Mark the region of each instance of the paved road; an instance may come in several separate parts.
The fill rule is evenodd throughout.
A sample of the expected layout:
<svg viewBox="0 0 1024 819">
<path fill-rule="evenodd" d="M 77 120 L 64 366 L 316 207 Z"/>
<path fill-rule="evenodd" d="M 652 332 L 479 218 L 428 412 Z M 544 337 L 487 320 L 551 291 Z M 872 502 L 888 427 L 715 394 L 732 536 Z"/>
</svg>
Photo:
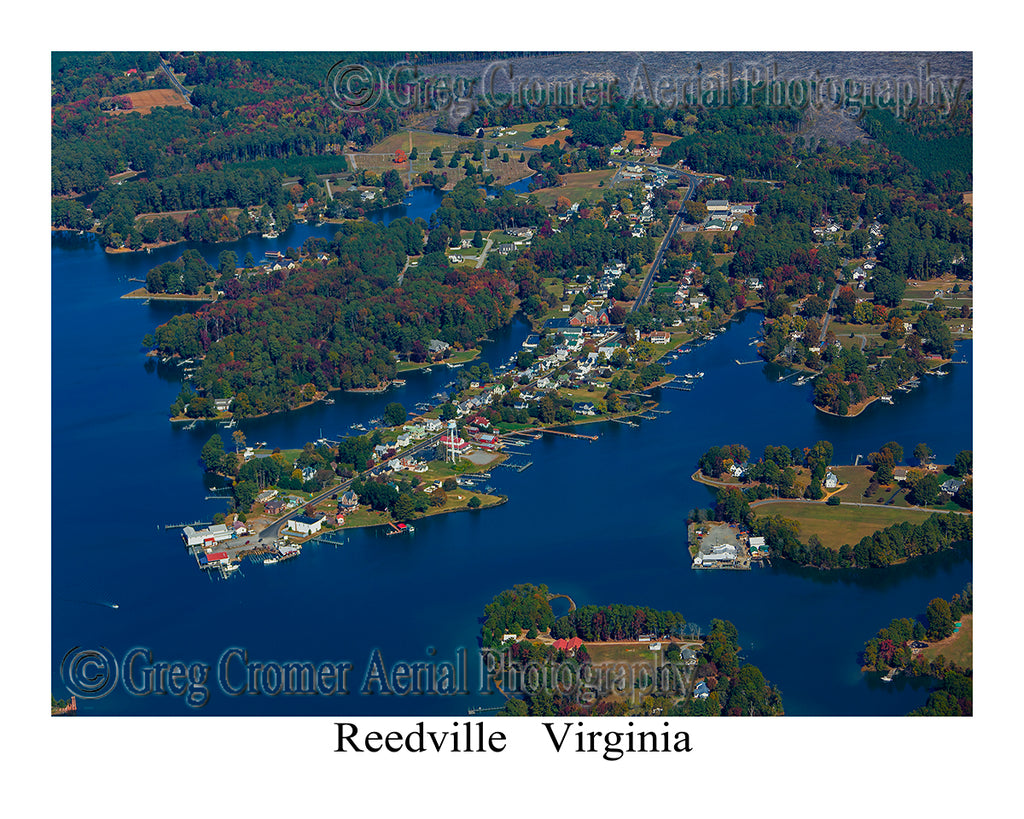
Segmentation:
<svg viewBox="0 0 1024 819">
<path fill-rule="evenodd" d="M 819 348 L 824 345 L 824 343 L 828 325 L 831 319 L 831 312 L 840 289 L 840 285 L 838 283 L 833 290 L 831 295 L 825 315 L 818 343 Z"/>
<path fill-rule="evenodd" d="M 480 269 L 483 265 L 486 259 L 487 254 L 493 243 L 493 239 L 488 238 L 480 253 L 475 268 Z"/>
<path fill-rule="evenodd" d="M 190 101 L 190 94 L 178 80 L 174 75 L 172 70 L 161 57 L 160 60 L 160 67 L 169 78 L 175 89 L 188 101 Z"/>
<path fill-rule="evenodd" d="M 635 311 L 641 307 L 650 296 L 657 271 L 662 261 L 666 250 L 672 238 L 678 230 L 681 224 L 684 211 L 681 206 L 680 210 L 672 220 L 649 270 L 640 288 L 638 295 L 631 308 L 631 312 Z M 696 190 L 698 177 L 664 166 L 656 166 L 662 169 L 680 177 L 684 177 L 688 180 L 689 186 L 686 194 L 682 201 L 686 202 L 691 198 Z"/>
<path fill-rule="evenodd" d="M 289 519 L 304 514 L 301 509 L 292 512 L 279 518 L 259 532 L 258 539 L 261 546 L 273 541 L 279 537 L 281 529 Z M 350 478 L 312 498 L 308 503 L 314 505 L 336 494 L 341 494 L 349 489 L 355 478 Z M 428 448 L 435 446 L 445 433 L 439 433 L 402 452 L 402 457 L 410 457 Z M 366 470 L 356 477 L 364 477 L 370 474 L 371 470 Z"/>
<path fill-rule="evenodd" d="M 843 501 L 841 506 L 850 506 L 876 508 L 884 507 L 901 509 L 900 508 L 931 513 L 954 514 L 964 514 L 964 512 L 958 510 L 936 509 L 928 507 L 915 506 L 899 507 L 891 507 L 887 504 L 852 502 Z M 799 503 L 808 504 L 827 505 L 825 501 L 818 501 L 806 499 L 770 498 L 753 502 L 749 504 L 751 508 L 770 503 Z"/>
</svg>

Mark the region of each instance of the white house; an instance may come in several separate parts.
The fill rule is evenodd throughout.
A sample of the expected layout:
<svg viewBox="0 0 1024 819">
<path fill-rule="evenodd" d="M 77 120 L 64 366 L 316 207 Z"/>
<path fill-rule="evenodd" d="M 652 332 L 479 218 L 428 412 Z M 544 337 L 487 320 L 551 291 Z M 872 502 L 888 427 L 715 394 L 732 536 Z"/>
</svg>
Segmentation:
<svg viewBox="0 0 1024 819">
<path fill-rule="evenodd" d="M 838 477 L 832 472 L 830 471 L 826 473 L 824 483 L 824 487 L 828 489 L 835 489 L 838 485 Z"/>
<path fill-rule="evenodd" d="M 320 531 L 324 520 L 323 514 L 316 517 L 298 516 L 287 521 L 287 528 L 292 531 L 304 536 L 314 534 Z"/>
<path fill-rule="evenodd" d="M 195 530 L 192 526 L 187 526 L 182 530 L 182 534 L 187 546 L 202 545 L 210 545 L 234 537 L 234 532 L 221 522 L 220 524 L 214 524 L 204 529 Z"/>
</svg>

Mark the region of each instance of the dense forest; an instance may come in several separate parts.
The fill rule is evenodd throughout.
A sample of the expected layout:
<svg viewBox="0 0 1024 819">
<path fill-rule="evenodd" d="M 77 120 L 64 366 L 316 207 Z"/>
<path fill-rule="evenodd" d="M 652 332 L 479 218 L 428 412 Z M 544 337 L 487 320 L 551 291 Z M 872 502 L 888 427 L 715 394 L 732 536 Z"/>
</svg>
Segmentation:
<svg viewBox="0 0 1024 819">
<path fill-rule="evenodd" d="M 422 243 L 422 229 L 405 218 L 383 228 L 369 222 L 346 224 L 315 257 L 307 257 L 296 270 L 238 270 L 225 277 L 222 299 L 197 311 L 176 316 L 143 340 L 162 354 L 203 359 L 195 380 L 196 390 L 216 399 L 234 396 L 233 412 L 241 417 L 288 409 L 309 400 L 315 392 L 338 388 L 375 387 L 395 376 L 395 353 L 423 361 L 432 338 L 465 348 L 511 318 L 516 286 L 505 274 L 487 268 L 468 272 L 452 270 L 444 253 L 428 253 L 397 282 L 409 251 Z"/>
</svg>

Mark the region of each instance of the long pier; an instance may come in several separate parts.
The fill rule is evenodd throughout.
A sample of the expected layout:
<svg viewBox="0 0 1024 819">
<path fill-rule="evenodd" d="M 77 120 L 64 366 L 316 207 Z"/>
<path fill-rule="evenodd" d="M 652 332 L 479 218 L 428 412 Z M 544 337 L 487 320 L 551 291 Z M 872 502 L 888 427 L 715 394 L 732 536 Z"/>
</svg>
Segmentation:
<svg viewBox="0 0 1024 819">
<path fill-rule="evenodd" d="M 496 712 L 501 710 L 505 705 L 492 707 L 472 707 L 468 709 L 468 715 L 471 716 L 486 712 Z"/>
<path fill-rule="evenodd" d="M 346 545 L 347 542 L 347 538 L 341 537 L 341 539 L 337 539 L 337 536 L 331 536 L 335 534 L 329 532 L 320 535 L 311 542 L 321 543 L 320 542 L 328 543 L 335 546 Z"/>
<path fill-rule="evenodd" d="M 162 527 L 166 530 L 177 528 L 182 529 L 188 526 L 207 526 L 211 523 L 200 521 L 195 521 L 188 523 L 182 523 L 166 524 Z"/>
<path fill-rule="evenodd" d="M 552 429 L 542 429 L 543 432 L 548 433 L 592 441 L 598 440 L 598 436 L 590 436 L 579 433 L 575 433 Z"/>
</svg>

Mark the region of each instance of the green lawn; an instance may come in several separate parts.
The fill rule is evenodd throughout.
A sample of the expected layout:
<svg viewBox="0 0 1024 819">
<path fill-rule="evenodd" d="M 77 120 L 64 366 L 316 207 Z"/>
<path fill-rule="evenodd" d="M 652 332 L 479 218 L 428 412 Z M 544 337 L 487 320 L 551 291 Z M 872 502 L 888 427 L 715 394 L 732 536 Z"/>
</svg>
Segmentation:
<svg viewBox="0 0 1024 819">
<path fill-rule="evenodd" d="M 799 522 L 799 539 L 804 542 L 815 533 L 825 547 L 838 550 L 844 544 L 855 545 L 864 537 L 894 524 L 906 521 L 920 524 L 932 511 L 887 506 L 863 507 L 844 505 L 830 507 L 824 504 L 774 502 L 753 507 L 758 516 L 780 515 Z"/>
<path fill-rule="evenodd" d="M 968 668 L 973 668 L 973 614 L 963 616 L 961 630 L 947 640 L 932 644 L 927 649 L 923 649 L 922 653 L 927 659 L 932 660 L 941 654 L 949 661 L 961 667 Z"/>
<path fill-rule="evenodd" d="M 597 203 L 603 196 L 605 188 L 601 183 L 607 184 L 615 174 L 615 169 L 609 169 L 571 174 L 567 174 L 562 177 L 565 184 L 555 187 L 543 188 L 533 193 L 542 207 L 552 207 L 558 198 L 564 196 L 572 203 L 576 203 L 587 197 L 592 205 Z"/>
</svg>

